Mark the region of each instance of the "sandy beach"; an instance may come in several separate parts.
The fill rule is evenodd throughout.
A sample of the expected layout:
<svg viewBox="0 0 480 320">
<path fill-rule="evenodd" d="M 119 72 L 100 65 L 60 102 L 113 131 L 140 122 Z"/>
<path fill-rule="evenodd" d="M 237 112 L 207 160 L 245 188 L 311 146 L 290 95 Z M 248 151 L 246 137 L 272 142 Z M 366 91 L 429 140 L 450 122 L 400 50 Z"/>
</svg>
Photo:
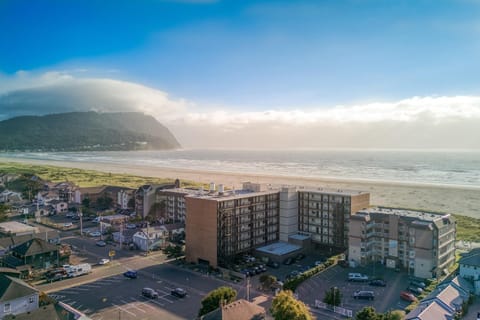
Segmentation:
<svg viewBox="0 0 480 320">
<path fill-rule="evenodd" d="M 208 183 L 224 184 L 226 188 L 240 188 L 242 182 L 247 181 L 277 185 L 293 185 L 318 188 L 323 187 L 341 189 L 360 190 L 370 192 L 371 196 L 371 204 L 376 205 L 419 209 L 446 212 L 474 217 L 480 217 L 478 210 L 480 206 L 480 187 L 468 187 L 437 185 L 359 181 L 351 181 L 340 179 L 323 179 L 303 177 L 279 176 L 223 172 L 213 172 L 196 170 L 163 168 L 136 165 L 132 166 L 107 163 L 66 162 L 23 159 L 0 158 L 0 162 L 17 162 L 26 164 L 47 165 L 94 170 L 115 173 L 121 173 L 149 177 L 156 177 L 186 180 Z"/>
</svg>

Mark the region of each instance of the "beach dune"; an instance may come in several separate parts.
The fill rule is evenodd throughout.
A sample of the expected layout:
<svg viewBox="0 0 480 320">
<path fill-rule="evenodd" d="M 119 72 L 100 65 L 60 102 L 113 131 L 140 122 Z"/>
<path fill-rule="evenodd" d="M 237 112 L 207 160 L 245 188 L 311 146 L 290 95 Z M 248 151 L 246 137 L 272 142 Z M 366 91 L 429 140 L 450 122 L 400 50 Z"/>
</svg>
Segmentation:
<svg viewBox="0 0 480 320">
<path fill-rule="evenodd" d="M 222 184 L 227 188 L 240 188 L 242 183 L 247 181 L 270 184 L 277 186 L 286 185 L 293 185 L 314 188 L 327 188 L 357 190 L 370 192 L 372 205 L 408 208 L 459 214 L 479 218 L 480 196 L 480 187 L 470 187 L 389 182 L 383 182 L 337 179 L 325 179 L 306 177 L 299 177 L 228 172 L 218 172 L 171 168 L 162 168 L 150 166 L 115 164 L 94 162 L 96 163 L 51 161 L 24 159 L 0 158 L 1 162 L 15 162 L 38 165 L 47 165 L 94 170 L 105 172 L 129 174 L 147 177 L 154 177 L 187 180 L 206 183 L 213 182 L 217 184 Z"/>
</svg>

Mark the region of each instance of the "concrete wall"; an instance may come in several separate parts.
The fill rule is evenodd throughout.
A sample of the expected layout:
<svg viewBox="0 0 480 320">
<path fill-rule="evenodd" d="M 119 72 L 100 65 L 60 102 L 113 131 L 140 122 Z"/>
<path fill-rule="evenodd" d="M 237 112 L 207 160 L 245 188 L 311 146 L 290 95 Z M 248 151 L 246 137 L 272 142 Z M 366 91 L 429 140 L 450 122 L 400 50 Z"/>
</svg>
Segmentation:
<svg viewBox="0 0 480 320">
<path fill-rule="evenodd" d="M 367 208 L 370 206 L 370 196 L 369 192 L 364 194 L 354 195 L 351 196 L 351 211 L 350 213 L 351 215 L 362 209 Z"/>
<path fill-rule="evenodd" d="M 288 242 L 288 236 L 298 233 L 298 194 L 296 188 L 290 187 L 286 187 L 281 190 L 280 194 L 279 215 L 280 213 L 279 222 L 279 235 L 280 241 Z"/>
<path fill-rule="evenodd" d="M 218 262 L 217 261 L 217 201 L 209 199 L 186 197 L 186 210 L 188 214 L 186 218 L 186 240 L 186 261 L 191 262 L 198 263 L 198 259 L 201 259 L 209 261 L 210 265 L 216 267 Z"/>
</svg>

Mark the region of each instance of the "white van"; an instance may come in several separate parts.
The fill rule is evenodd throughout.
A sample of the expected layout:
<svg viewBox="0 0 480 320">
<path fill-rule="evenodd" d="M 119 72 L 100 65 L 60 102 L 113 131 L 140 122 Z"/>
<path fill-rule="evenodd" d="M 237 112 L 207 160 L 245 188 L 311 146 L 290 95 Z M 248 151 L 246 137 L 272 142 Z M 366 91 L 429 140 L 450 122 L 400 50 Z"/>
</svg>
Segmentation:
<svg viewBox="0 0 480 320">
<path fill-rule="evenodd" d="M 348 281 L 353 281 L 364 282 L 369 280 L 368 276 L 360 273 L 349 273 L 348 276 Z"/>
</svg>

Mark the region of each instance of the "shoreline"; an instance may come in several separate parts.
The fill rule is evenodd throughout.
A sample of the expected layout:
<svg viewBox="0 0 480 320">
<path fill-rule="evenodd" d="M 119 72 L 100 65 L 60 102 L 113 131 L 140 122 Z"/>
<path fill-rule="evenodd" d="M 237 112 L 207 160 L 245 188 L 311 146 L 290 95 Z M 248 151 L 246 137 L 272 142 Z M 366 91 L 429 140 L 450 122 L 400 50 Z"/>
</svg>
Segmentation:
<svg viewBox="0 0 480 320">
<path fill-rule="evenodd" d="M 478 217 L 478 207 L 480 203 L 480 187 L 471 186 L 439 185 L 417 183 L 359 180 L 337 178 L 325 178 L 294 176 L 276 176 L 269 174 L 256 174 L 232 172 L 219 172 L 182 168 L 163 168 L 145 165 L 134 165 L 93 162 L 68 162 L 64 161 L 9 158 L 0 157 L 0 162 L 39 165 L 45 165 L 92 170 L 122 174 L 127 174 L 145 177 L 153 177 L 186 180 L 205 183 L 213 182 L 217 185 L 222 184 L 227 188 L 240 188 L 242 182 L 249 181 L 256 183 L 264 183 L 274 185 L 293 185 L 317 188 L 321 187 L 339 189 L 356 190 L 370 192 L 372 205 L 418 209 L 458 214 L 473 217 Z"/>
</svg>

